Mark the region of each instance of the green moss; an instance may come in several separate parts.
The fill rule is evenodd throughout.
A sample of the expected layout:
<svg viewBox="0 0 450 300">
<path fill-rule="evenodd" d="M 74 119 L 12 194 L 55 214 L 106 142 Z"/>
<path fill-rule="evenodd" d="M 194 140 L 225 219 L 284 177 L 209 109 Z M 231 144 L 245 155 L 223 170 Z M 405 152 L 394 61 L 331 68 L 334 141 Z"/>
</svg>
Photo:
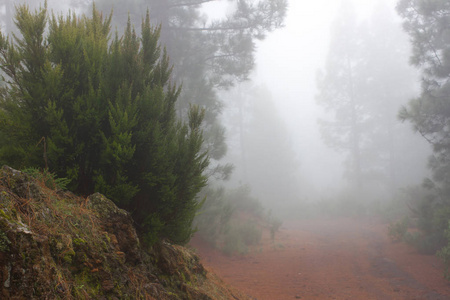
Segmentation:
<svg viewBox="0 0 450 300">
<path fill-rule="evenodd" d="M 64 253 L 63 260 L 66 262 L 70 264 L 71 262 L 72 264 L 72 259 L 75 255 L 76 254 L 73 249 L 69 249 Z"/>
<path fill-rule="evenodd" d="M 98 279 L 92 274 L 88 268 L 84 268 L 82 272 L 78 273 L 74 278 L 75 280 L 73 288 L 73 296 L 78 299 L 82 299 L 85 298 L 87 292 L 90 298 L 96 298 L 101 292 L 101 285 Z"/>
<path fill-rule="evenodd" d="M 0 200 L 2 201 L 0 201 L 3 206 L 6 206 L 6 203 L 10 203 L 11 199 L 9 198 L 11 198 L 9 194 L 4 190 L 2 192 L 1 190 L 0 196 Z"/>
<path fill-rule="evenodd" d="M 118 297 L 119 295 L 119 299 L 124 299 L 124 294 L 123 290 L 124 286 L 121 284 L 119 280 L 115 280 L 113 281 L 114 287 L 114 292 Z M 110 299 L 109 295 L 108 298 L 109 299 Z"/>
<path fill-rule="evenodd" d="M 3 230 L 0 230 L 0 252 L 7 252 L 11 249 L 9 247 L 11 243 L 11 242 L 8 238 L 6 234 Z"/>
<path fill-rule="evenodd" d="M 108 233 L 106 232 L 104 232 L 104 236 L 108 243 L 111 243 L 111 240 Z"/>
<path fill-rule="evenodd" d="M 17 181 L 15 177 L 16 176 L 7 175 L 8 180 L 7 183 L 10 189 L 13 190 L 17 187 Z"/>
<path fill-rule="evenodd" d="M 81 238 L 76 238 L 74 239 L 73 240 L 73 245 L 79 247 L 84 245 L 88 243 L 83 239 Z"/>
<path fill-rule="evenodd" d="M 14 208 L 12 208 L 11 211 L 11 217 L 14 217 L 14 219 L 18 219 L 17 210 Z"/>
<path fill-rule="evenodd" d="M 3 209 L 0 209 L 0 216 L 4 218 L 9 221 L 12 221 L 12 219 L 10 215 L 7 215 Z"/>
</svg>

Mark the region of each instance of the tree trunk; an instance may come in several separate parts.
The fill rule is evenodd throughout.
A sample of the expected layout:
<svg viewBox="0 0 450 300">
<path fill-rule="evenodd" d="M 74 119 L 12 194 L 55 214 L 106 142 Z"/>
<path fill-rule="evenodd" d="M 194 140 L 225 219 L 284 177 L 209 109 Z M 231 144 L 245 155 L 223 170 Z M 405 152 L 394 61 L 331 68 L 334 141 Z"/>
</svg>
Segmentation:
<svg viewBox="0 0 450 300">
<path fill-rule="evenodd" d="M 241 150 L 242 170 L 243 182 L 245 183 L 249 182 L 247 180 L 247 174 L 246 153 L 245 141 L 244 132 L 244 99 L 242 98 L 238 101 L 239 113 L 239 128 L 240 146 Z"/>
<path fill-rule="evenodd" d="M 360 135 L 359 130 L 357 106 L 355 94 L 354 89 L 353 76 L 351 63 L 349 57 L 347 57 L 348 77 L 349 88 L 349 92 L 351 107 L 351 151 L 353 160 L 354 182 L 356 191 L 359 193 L 362 187 L 363 182 L 362 178 L 361 163 L 360 140 Z"/>
</svg>

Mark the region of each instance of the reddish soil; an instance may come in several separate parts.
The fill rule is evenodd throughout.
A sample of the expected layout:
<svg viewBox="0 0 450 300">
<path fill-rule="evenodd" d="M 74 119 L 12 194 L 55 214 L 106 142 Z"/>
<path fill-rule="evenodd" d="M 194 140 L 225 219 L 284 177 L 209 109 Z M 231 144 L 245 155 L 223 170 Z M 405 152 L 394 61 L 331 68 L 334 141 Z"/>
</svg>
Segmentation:
<svg viewBox="0 0 450 300">
<path fill-rule="evenodd" d="M 329 219 L 323 218 L 319 220 L 309 220 L 290 222 L 285 221 L 273 244 L 268 236 L 264 238 L 261 245 L 254 248 L 245 256 L 229 257 L 208 246 L 198 238 L 194 238 L 191 244 L 197 251 L 207 269 L 219 275 L 225 282 L 258 300 L 311 299 L 450 299 L 450 283 L 443 278 L 443 267 L 441 261 L 434 256 L 421 255 L 408 245 L 391 242 L 387 235 L 387 225 L 372 219 Z"/>
</svg>

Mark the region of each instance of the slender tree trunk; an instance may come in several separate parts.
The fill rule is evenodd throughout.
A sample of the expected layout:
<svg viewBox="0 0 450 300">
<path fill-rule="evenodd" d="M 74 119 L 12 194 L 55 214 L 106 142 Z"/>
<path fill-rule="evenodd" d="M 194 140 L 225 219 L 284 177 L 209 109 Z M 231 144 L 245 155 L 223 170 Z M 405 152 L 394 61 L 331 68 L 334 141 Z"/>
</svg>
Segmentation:
<svg viewBox="0 0 450 300">
<path fill-rule="evenodd" d="M 363 181 L 362 180 L 361 162 L 360 143 L 360 137 L 358 119 L 358 115 L 356 99 L 354 89 L 353 76 L 351 63 L 349 57 L 347 57 L 348 76 L 349 88 L 349 92 L 351 107 L 351 150 L 352 154 L 353 162 L 354 179 L 355 187 L 358 193 L 361 191 Z"/>
<path fill-rule="evenodd" d="M 244 132 L 244 100 L 243 98 L 238 101 L 239 113 L 239 130 L 240 144 L 241 152 L 242 168 L 242 172 L 243 180 L 246 184 L 248 182 L 247 179 L 247 174 L 246 153 L 245 141 Z"/>
<path fill-rule="evenodd" d="M 394 109 L 390 107 L 393 105 L 388 105 L 389 109 L 386 113 L 387 118 L 386 122 L 387 126 L 389 154 L 389 188 L 391 196 L 392 197 L 394 197 L 395 193 L 396 181 L 395 160 L 396 162 L 395 152 L 394 125 L 393 118 L 390 114 Z"/>
</svg>

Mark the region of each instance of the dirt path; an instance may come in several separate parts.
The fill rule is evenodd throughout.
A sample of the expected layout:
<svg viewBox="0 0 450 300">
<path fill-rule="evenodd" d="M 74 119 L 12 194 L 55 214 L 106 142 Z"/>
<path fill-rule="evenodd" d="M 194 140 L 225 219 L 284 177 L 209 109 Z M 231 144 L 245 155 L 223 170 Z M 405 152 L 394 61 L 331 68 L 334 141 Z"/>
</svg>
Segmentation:
<svg viewBox="0 0 450 300">
<path fill-rule="evenodd" d="M 228 257 L 205 245 L 201 240 L 194 238 L 192 245 L 197 250 L 205 266 L 222 277 L 224 281 L 259 300 L 311 299 L 450 299 L 450 284 L 443 277 L 442 263 L 435 257 L 419 255 L 409 246 L 399 243 L 392 243 L 387 236 L 386 231 L 387 225 L 374 220 L 336 219 L 320 219 L 322 220 L 288 222 L 284 224 L 274 244 L 266 237 L 262 245 L 255 248 L 246 257 Z"/>
</svg>

